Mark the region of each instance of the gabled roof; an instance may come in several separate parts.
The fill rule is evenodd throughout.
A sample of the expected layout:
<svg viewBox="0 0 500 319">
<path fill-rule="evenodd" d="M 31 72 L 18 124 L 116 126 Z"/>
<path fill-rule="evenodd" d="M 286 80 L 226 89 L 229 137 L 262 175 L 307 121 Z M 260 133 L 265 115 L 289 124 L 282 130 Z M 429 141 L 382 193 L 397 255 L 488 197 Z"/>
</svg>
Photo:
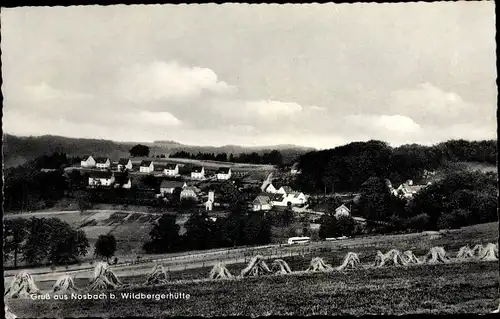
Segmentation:
<svg viewBox="0 0 500 319">
<path fill-rule="evenodd" d="M 218 174 L 229 174 L 230 168 L 228 167 L 220 167 L 217 171 Z"/>
<path fill-rule="evenodd" d="M 103 171 L 92 171 L 90 172 L 89 173 L 89 177 L 94 178 L 105 179 L 109 179 L 113 176 L 113 172 Z"/>
<path fill-rule="evenodd" d="M 127 165 L 130 160 L 131 159 L 125 158 L 120 158 L 118 162 L 119 165 Z"/>
<path fill-rule="evenodd" d="M 109 159 L 110 158 L 104 157 L 96 157 L 95 159 L 96 163 L 103 164 L 105 164 Z"/>
<path fill-rule="evenodd" d="M 343 208 L 349 212 L 350 212 L 350 209 L 343 204 L 341 205 L 335 209 L 336 212 L 340 210 L 342 208 Z"/>
<path fill-rule="evenodd" d="M 165 169 L 170 170 L 175 170 L 175 169 L 178 165 L 179 164 L 172 163 L 168 163 L 165 165 Z"/>
<path fill-rule="evenodd" d="M 256 204 L 269 204 L 271 200 L 271 197 L 267 195 L 259 195 L 254 199 L 253 203 Z"/>
<path fill-rule="evenodd" d="M 160 188 L 179 188 L 183 187 L 183 186 L 185 182 L 181 181 L 169 180 L 163 180 L 160 185 Z"/>
<path fill-rule="evenodd" d="M 152 161 L 150 160 L 142 160 L 140 164 L 140 166 L 145 167 L 149 167 L 152 163 Z"/>
<path fill-rule="evenodd" d="M 121 184 L 125 184 L 129 182 L 127 181 L 132 181 L 127 173 L 123 173 L 115 172 L 115 183 Z"/>
<path fill-rule="evenodd" d="M 284 186 L 280 187 L 284 189 L 283 190 L 288 194 L 289 193 L 293 193 L 293 189 L 289 186 Z"/>
<path fill-rule="evenodd" d="M 192 168 L 192 172 L 195 173 L 201 173 L 201 172 L 203 168 L 202 166 L 196 166 Z"/>
<path fill-rule="evenodd" d="M 282 194 L 273 194 L 271 198 L 273 200 L 271 201 L 282 202 L 284 199 L 284 195 Z"/>
<path fill-rule="evenodd" d="M 84 156 L 82 159 L 82 161 L 86 161 L 91 157 L 93 156 L 90 155 L 88 156 Z"/>
<path fill-rule="evenodd" d="M 304 194 L 300 192 L 291 192 L 293 193 L 288 193 L 289 195 L 293 195 L 294 198 L 296 198 L 300 197 L 301 193 L 303 196 Z"/>
</svg>

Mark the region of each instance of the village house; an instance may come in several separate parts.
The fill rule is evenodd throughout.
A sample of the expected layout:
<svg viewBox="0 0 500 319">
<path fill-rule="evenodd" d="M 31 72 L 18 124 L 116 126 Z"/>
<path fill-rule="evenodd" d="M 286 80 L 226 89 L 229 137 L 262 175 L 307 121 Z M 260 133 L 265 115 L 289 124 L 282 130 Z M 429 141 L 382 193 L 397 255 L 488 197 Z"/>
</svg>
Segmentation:
<svg viewBox="0 0 500 319">
<path fill-rule="evenodd" d="M 217 180 L 229 180 L 231 177 L 231 168 L 226 168 L 220 167 L 222 168 L 219 168 L 216 174 L 217 178 Z"/>
<path fill-rule="evenodd" d="M 154 166 L 153 161 L 149 160 L 143 160 L 142 162 L 141 160 L 139 171 L 145 173 L 152 173 L 154 170 Z"/>
<path fill-rule="evenodd" d="M 208 198 L 206 202 L 205 203 L 205 209 L 208 211 L 212 211 L 215 201 L 215 192 L 213 191 L 209 191 L 208 196 Z"/>
<path fill-rule="evenodd" d="M 338 218 L 342 216 L 350 216 L 351 214 L 351 212 L 349 208 L 348 208 L 343 204 L 341 205 L 335 209 L 335 217 Z"/>
<path fill-rule="evenodd" d="M 283 186 L 279 188 L 276 192 L 276 193 L 285 195 L 286 196 L 288 194 L 293 192 L 293 189 L 289 186 Z"/>
<path fill-rule="evenodd" d="M 423 188 L 427 185 L 414 185 L 412 180 L 408 180 L 408 181 L 402 184 L 396 189 L 394 191 L 394 195 L 399 196 L 403 198 L 410 199 L 416 194 Z"/>
<path fill-rule="evenodd" d="M 109 158 L 105 157 L 99 157 L 95 159 L 96 165 L 97 168 L 102 169 L 108 169 L 111 167 L 111 163 Z"/>
<path fill-rule="evenodd" d="M 306 196 L 301 192 L 290 192 L 285 195 L 287 201 L 291 203 L 291 205 L 302 205 L 306 203 Z"/>
<path fill-rule="evenodd" d="M 120 171 L 131 170 L 132 168 L 132 163 L 130 159 L 126 158 L 120 158 L 117 165 L 117 170 Z"/>
<path fill-rule="evenodd" d="M 160 185 L 160 193 L 163 194 L 172 194 L 176 188 L 178 189 L 182 189 L 188 186 L 187 185 L 185 182 L 181 181 L 163 180 Z"/>
<path fill-rule="evenodd" d="M 272 206 L 285 207 L 287 207 L 289 202 L 286 200 L 286 196 L 284 194 L 280 194 L 276 193 L 271 196 L 271 202 Z"/>
<path fill-rule="evenodd" d="M 274 194 L 277 192 L 276 188 L 274 187 L 272 183 L 270 184 L 268 184 L 265 188 L 265 192 L 269 193 Z"/>
<path fill-rule="evenodd" d="M 180 194 L 180 200 L 190 198 L 197 200 L 198 198 L 195 188 L 190 186 L 188 186 L 183 188 Z"/>
<path fill-rule="evenodd" d="M 291 168 L 290 173 L 293 175 L 300 174 L 301 172 L 298 167 L 298 163 L 294 163 Z"/>
<path fill-rule="evenodd" d="M 254 200 L 252 203 L 252 207 L 253 211 L 267 211 L 271 209 L 272 207 L 271 201 L 271 197 L 268 195 L 258 195 Z"/>
<path fill-rule="evenodd" d="M 88 182 L 89 186 L 94 187 L 106 186 L 110 186 L 115 182 L 115 178 L 114 173 L 107 171 L 94 171 L 89 173 L 89 180 Z"/>
<path fill-rule="evenodd" d="M 191 178 L 194 179 L 204 179 L 205 175 L 205 171 L 204 167 L 193 167 L 193 168 L 191 172 Z"/>
<path fill-rule="evenodd" d="M 130 189 L 132 185 L 132 181 L 130 177 L 129 177 L 127 173 L 116 173 L 114 174 L 115 178 L 114 185 L 115 188 L 119 188 Z"/>
<path fill-rule="evenodd" d="M 167 176 L 178 176 L 179 174 L 179 165 L 177 164 L 169 163 L 168 165 L 167 163 L 163 171 L 163 174 Z"/>
<path fill-rule="evenodd" d="M 87 168 L 91 168 L 96 166 L 96 162 L 94 158 L 91 156 L 85 156 L 81 161 L 81 167 Z"/>
</svg>

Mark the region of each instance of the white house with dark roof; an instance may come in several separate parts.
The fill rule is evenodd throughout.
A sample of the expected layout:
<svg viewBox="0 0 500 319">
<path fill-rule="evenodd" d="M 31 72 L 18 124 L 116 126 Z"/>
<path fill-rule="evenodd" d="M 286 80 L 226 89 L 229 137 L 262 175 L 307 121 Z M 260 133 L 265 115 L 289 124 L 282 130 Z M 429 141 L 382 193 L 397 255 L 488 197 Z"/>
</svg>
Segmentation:
<svg viewBox="0 0 500 319">
<path fill-rule="evenodd" d="M 200 166 L 201 167 L 193 167 L 192 171 L 191 172 L 191 178 L 194 179 L 204 179 L 205 177 L 205 172 L 204 167 Z"/>
<path fill-rule="evenodd" d="M 88 168 L 92 168 L 96 166 L 96 162 L 94 158 L 91 156 L 85 156 L 81 161 L 81 167 Z"/>
<path fill-rule="evenodd" d="M 299 170 L 298 163 L 294 163 L 291 168 L 290 173 L 293 175 L 299 174 L 302 172 Z"/>
<path fill-rule="evenodd" d="M 114 186 L 115 188 L 119 188 L 130 189 L 132 185 L 132 181 L 128 173 L 115 172 L 114 175 L 115 180 L 114 181 Z"/>
<path fill-rule="evenodd" d="M 132 163 L 130 159 L 128 158 L 120 158 L 117 165 L 117 170 L 120 171 L 131 170 L 132 168 Z"/>
<path fill-rule="evenodd" d="M 179 174 L 179 164 L 171 163 L 167 163 L 163 171 L 163 174 L 167 176 L 178 176 Z"/>
<path fill-rule="evenodd" d="M 270 195 L 259 195 L 253 200 L 252 205 L 252 207 L 253 211 L 266 211 L 271 209 L 272 208 L 271 197 Z"/>
<path fill-rule="evenodd" d="M 109 169 L 111 166 L 111 162 L 109 158 L 105 157 L 99 157 L 95 159 L 96 165 L 97 168 L 102 169 Z"/>
<path fill-rule="evenodd" d="M 351 212 L 349 208 L 348 208 L 343 204 L 341 205 L 335 209 L 335 217 L 338 218 L 342 216 L 350 216 L 351 214 Z"/>
<path fill-rule="evenodd" d="M 178 189 L 182 189 L 188 186 L 187 185 L 185 182 L 181 181 L 163 180 L 160 185 L 160 193 L 163 194 L 172 194 L 176 188 Z"/>
<path fill-rule="evenodd" d="M 229 180 L 231 177 L 231 168 L 227 167 L 222 167 L 218 169 L 216 174 L 217 178 L 217 180 Z"/>
<path fill-rule="evenodd" d="M 113 172 L 105 171 L 94 171 L 89 173 L 89 176 L 88 185 L 94 187 L 107 186 L 111 186 L 114 184 L 115 180 L 115 176 Z"/>
<path fill-rule="evenodd" d="M 142 162 L 141 160 L 139 171 L 145 173 L 150 173 L 154 172 L 154 166 L 153 161 L 149 160 L 143 160 Z"/>
</svg>

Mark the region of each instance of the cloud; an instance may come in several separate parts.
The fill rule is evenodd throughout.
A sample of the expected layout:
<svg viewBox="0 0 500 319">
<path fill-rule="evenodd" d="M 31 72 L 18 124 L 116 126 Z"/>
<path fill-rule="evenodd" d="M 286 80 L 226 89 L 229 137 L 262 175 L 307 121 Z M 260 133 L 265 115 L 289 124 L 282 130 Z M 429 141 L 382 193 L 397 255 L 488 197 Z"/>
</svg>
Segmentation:
<svg viewBox="0 0 500 319">
<path fill-rule="evenodd" d="M 223 81 L 219 80 L 217 74 L 209 68 L 193 67 L 184 66 L 176 62 L 164 62 L 158 61 L 147 64 L 137 64 L 120 72 L 119 79 L 114 91 L 116 96 L 132 102 L 140 103 L 195 98 L 206 92 L 217 94 L 232 92 L 235 88 Z"/>
<path fill-rule="evenodd" d="M 45 82 L 35 85 L 27 86 L 26 90 L 29 96 L 27 97 L 37 100 L 82 100 L 86 100 L 94 98 L 94 96 L 90 94 L 86 94 L 75 92 L 67 91 L 56 89 Z"/>
<path fill-rule="evenodd" d="M 488 113 L 493 114 L 495 106 L 480 105 L 471 103 L 466 101 L 458 94 L 454 92 L 448 92 L 429 83 L 418 84 L 415 88 L 397 90 L 392 92 L 389 99 L 390 110 L 394 113 L 410 116 L 420 122 L 430 124 L 434 123 L 451 124 L 459 122 L 482 121 Z"/>
<path fill-rule="evenodd" d="M 409 117 L 400 115 L 349 115 L 345 117 L 345 118 L 348 123 L 364 130 L 374 132 L 379 131 L 379 133 L 386 131 L 387 132 L 406 134 L 407 133 L 413 133 L 417 132 L 422 128 L 414 120 Z"/>
</svg>

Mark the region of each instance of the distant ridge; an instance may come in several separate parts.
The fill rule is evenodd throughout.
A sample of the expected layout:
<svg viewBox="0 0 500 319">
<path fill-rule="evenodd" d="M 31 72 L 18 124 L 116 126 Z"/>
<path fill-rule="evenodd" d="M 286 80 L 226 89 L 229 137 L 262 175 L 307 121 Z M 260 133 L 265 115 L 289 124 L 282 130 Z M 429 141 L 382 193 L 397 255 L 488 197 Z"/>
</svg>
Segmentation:
<svg viewBox="0 0 500 319">
<path fill-rule="evenodd" d="M 3 143 L 4 168 L 20 165 L 39 156 L 45 155 L 49 155 L 55 152 L 63 152 L 70 156 L 82 156 L 87 155 L 104 156 L 108 156 L 113 160 L 128 156 L 130 148 L 134 145 L 141 144 L 149 146 L 152 156 L 159 155 L 163 155 L 167 156 L 175 152 L 184 151 L 192 153 L 229 153 L 237 154 L 253 152 L 261 153 L 275 149 L 281 152 L 285 162 L 290 162 L 294 160 L 304 153 L 315 150 L 314 148 L 291 145 L 259 146 L 252 146 L 252 147 L 232 145 L 220 146 L 205 146 L 185 145 L 175 141 L 168 140 L 164 141 L 144 142 L 120 142 L 102 139 L 80 138 L 75 138 L 53 135 L 31 136 L 18 136 L 10 134 L 3 134 Z"/>
</svg>

